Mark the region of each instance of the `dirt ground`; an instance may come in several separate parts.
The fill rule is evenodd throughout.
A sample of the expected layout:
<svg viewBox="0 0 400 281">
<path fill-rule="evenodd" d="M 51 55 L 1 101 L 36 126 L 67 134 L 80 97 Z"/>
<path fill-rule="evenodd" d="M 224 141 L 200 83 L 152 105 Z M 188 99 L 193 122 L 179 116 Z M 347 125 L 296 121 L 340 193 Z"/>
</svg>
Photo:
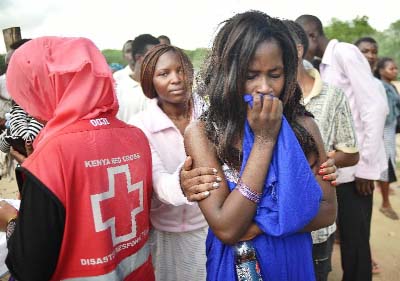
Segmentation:
<svg viewBox="0 0 400 281">
<path fill-rule="evenodd" d="M 374 259 L 378 262 L 382 272 L 380 274 L 374 275 L 373 280 L 376 281 L 400 281 L 400 221 L 394 221 L 384 216 L 379 210 L 381 202 L 381 194 L 377 189 L 374 195 L 374 203 L 372 220 L 371 239 L 372 252 Z M 15 181 L 11 181 L 7 179 L 2 179 L 0 182 L 0 198 L 9 198 L 16 199 L 17 195 L 17 190 Z M 338 245 L 335 245 L 333 253 L 333 270 L 329 277 L 329 281 L 340 281 L 342 275 L 340 261 L 340 250 Z M 400 188 L 396 187 L 400 184 L 400 181 L 392 185 L 394 192 L 390 199 L 395 210 L 400 214 Z M 0 281 L 5 281 L 9 278 L 0 278 Z M 397 174 L 400 178 L 400 171 L 397 171 Z"/>
<path fill-rule="evenodd" d="M 379 211 L 382 199 L 379 190 L 375 190 L 373 211 L 371 227 L 371 242 L 372 256 L 379 265 L 382 272 L 373 276 L 373 281 L 396 281 L 400 280 L 400 220 L 395 221 L 388 218 Z M 333 253 L 333 270 L 329 276 L 329 281 L 341 281 L 342 273 L 340 261 L 340 250 L 339 245 L 335 245 Z M 400 214 L 400 190 L 397 186 L 400 182 L 391 184 L 394 194 L 390 196 L 390 200 L 394 209 Z M 400 175 L 399 170 L 397 175 Z"/>
</svg>

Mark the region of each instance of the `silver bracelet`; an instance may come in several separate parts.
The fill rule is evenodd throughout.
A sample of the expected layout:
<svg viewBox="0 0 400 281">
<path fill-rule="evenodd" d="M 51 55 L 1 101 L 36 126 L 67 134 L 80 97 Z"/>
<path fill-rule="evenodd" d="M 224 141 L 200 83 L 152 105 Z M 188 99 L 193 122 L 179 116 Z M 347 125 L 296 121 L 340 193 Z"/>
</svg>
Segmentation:
<svg viewBox="0 0 400 281">
<path fill-rule="evenodd" d="M 255 191 L 254 191 L 247 186 L 240 178 L 236 186 L 236 188 L 244 197 L 256 204 L 257 204 L 260 202 L 262 195 L 263 194 Z"/>
</svg>

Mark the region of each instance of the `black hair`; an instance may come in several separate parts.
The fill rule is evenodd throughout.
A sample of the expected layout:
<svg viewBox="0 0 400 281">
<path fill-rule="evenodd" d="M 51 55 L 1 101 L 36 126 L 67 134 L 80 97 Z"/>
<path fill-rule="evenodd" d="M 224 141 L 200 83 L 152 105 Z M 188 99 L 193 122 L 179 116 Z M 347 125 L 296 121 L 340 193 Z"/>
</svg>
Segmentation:
<svg viewBox="0 0 400 281">
<path fill-rule="evenodd" d="M 321 58 L 317 57 L 314 57 L 311 61 L 311 63 L 315 69 L 317 69 L 320 73 L 320 65 L 322 61 Z"/>
<path fill-rule="evenodd" d="M 354 45 L 358 46 L 363 42 L 365 42 L 377 45 L 377 43 L 375 39 L 371 37 L 361 37 L 363 38 L 359 38 L 354 44 Z"/>
<path fill-rule="evenodd" d="M 161 35 L 157 37 L 159 38 L 157 39 L 162 40 L 162 39 L 168 41 L 168 44 L 171 44 L 170 38 L 168 36 L 164 35 Z"/>
<path fill-rule="evenodd" d="M 191 92 L 193 81 L 193 66 L 189 58 L 182 49 L 168 44 L 159 44 L 147 52 L 144 58 L 142 63 L 140 77 L 140 81 L 143 92 L 145 96 L 151 99 L 158 97 L 153 81 L 154 74 L 156 69 L 156 65 L 160 57 L 164 54 L 168 52 L 174 52 L 179 58 L 184 76 L 184 82 L 187 90 Z"/>
<path fill-rule="evenodd" d="M 380 74 L 380 70 L 384 68 L 385 68 L 387 62 L 392 61 L 394 61 L 394 59 L 389 57 L 383 57 L 378 60 L 376 67 L 374 71 L 374 76 L 379 79 L 383 79 L 382 78 Z"/>
<path fill-rule="evenodd" d="M 296 44 L 299 44 L 303 46 L 303 59 L 306 54 L 308 50 L 309 44 L 308 38 L 306 33 L 300 24 L 297 23 L 291 20 L 284 20 L 284 23 L 288 29 L 292 37 Z"/>
<path fill-rule="evenodd" d="M 149 45 L 156 45 L 160 43 L 160 41 L 156 38 L 153 36 L 149 34 L 144 34 L 137 36 L 132 42 L 132 57 L 134 61 L 135 59 L 135 55 L 140 54 L 140 55 L 144 55 L 146 51 L 146 46 Z"/>
<path fill-rule="evenodd" d="M 307 24 L 312 24 L 318 33 L 319 35 L 324 36 L 324 32 L 322 23 L 319 18 L 313 15 L 310 15 L 306 14 L 298 17 L 295 21 L 296 22 L 303 26 Z"/>
<path fill-rule="evenodd" d="M 281 20 L 269 16 L 259 11 L 250 11 L 236 15 L 224 22 L 214 41 L 210 55 L 203 68 L 198 87 L 198 91 L 200 95 L 209 99 L 210 105 L 207 112 L 203 117 L 208 138 L 215 143 L 219 158 L 235 167 L 240 167 L 240 159 L 234 144 L 242 134 L 246 118 L 247 106 L 243 100 L 244 86 L 246 82 L 248 67 L 258 46 L 265 41 L 276 42 L 282 51 L 285 81 L 280 97 L 282 101 L 284 114 L 294 131 L 307 156 L 311 153 L 318 153 L 314 139 L 297 121 L 298 117 L 308 114 L 304 107 L 300 102 L 302 95 L 301 90 L 297 83 L 297 66 L 298 62 L 296 46 L 287 28 Z"/>
<path fill-rule="evenodd" d="M 19 48 L 21 46 L 27 42 L 31 40 L 32 39 L 20 39 L 20 40 L 13 42 L 15 43 L 10 44 L 9 48 L 13 50 L 15 50 Z"/>
<path fill-rule="evenodd" d="M 131 44 L 132 45 L 133 40 L 127 40 L 123 45 L 122 52 L 124 52 L 125 47 L 127 44 Z"/>
</svg>

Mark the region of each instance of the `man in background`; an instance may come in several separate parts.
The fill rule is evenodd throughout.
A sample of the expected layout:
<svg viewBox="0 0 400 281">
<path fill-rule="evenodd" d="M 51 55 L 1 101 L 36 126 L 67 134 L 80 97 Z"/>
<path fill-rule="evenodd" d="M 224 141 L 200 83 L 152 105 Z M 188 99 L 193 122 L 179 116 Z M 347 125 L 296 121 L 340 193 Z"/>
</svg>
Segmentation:
<svg viewBox="0 0 400 281">
<path fill-rule="evenodd" d="M 146 108 L 148 102 L 148 98 L 143 93 L 140 83 L 140 75 L 141 65 L 146 52 L 154 46 L 160 43 L 158 39 L 149 34 L 143 34 L 138 36 L 132 41 L 131 46 L 132 72 L 128 75 L 122 77 L 118 80 L 116 80 L 116 91 L 119 104 L 119 110 L 117 116 L 117 118 L 127 123 L 133 115 Z"/>
<path fill-rule="evenodd" d="M 320 72 L 323 81 L 342 89 L 347 97 L 353 118 L 359 146 L 360 159 L 357 165 L 350 167 L 339 169 L 337 193 L 338 199 L 338 218 L 339 222 L 341 255 L 343 272 L 343 281 L 367 281 L 372 280 L 371 258 L 369 241 L 370 231 L 370 220 L 372 212 L 372 197 L 374 185 L 374 180 L 378 180 L 382 171 L 388 167 L 385 155 L 383 140 L 383 131 L 387 110 L 386 104 L 380 96 L 378 87 L 373 77 L 368 63 L 357 47 L 351 44 L 339 42 L 335 39 L 329 40 L 324 33 L 322 23 L 315 15 L 303 15 L 295 20 L 303 27 L 308 37 L 309 47 L 306 58 L 321 57 Z"/>
<path fill-rule="evenodd" d="M 164 44 L 171 45 L 171 43 L 170 38 L 165 35 L 160 35 L 158 38 L 160 42 L 160 44 Z"/>
<path fill-rule="evenodd" d="M 123 58 L 123 60 L 127 63 L 126 67 L 120 70 L 115 71 L 113 74 L 114 80 L 118 83 L 120 79 L 126 78 L 127 77 L 132 73 L 134 66 L 132 58 L 131 49 L 132 51 L 132 40 L 128 40 L 123 46 L 122 52 Z"/>
</svg>

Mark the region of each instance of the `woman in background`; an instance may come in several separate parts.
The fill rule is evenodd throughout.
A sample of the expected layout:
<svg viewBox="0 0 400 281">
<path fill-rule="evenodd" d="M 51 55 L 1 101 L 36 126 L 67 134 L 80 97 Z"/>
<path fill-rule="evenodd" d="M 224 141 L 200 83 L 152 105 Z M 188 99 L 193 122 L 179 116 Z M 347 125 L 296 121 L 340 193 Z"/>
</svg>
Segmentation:
<svg viewBox="0 0 400 281">
<path fill-rule="evenodd" d="M 134 117 L 130 123 L 140 127 L 148 138 L 151 147 L 153 166 L 153 182 L 154 194 L 150 213 L 153 229 L 151 233 L 151 242 L 153 262 L 157 280 L 173 281 L 206 280 L 205 259 L 205 242 L 208 226 L 197 204 L 189 205 L 181 190 L 179 176 L 182 165 L 186 157 L 183 140 L 183 134 L 187 126 L 198 117 L 199 113 L 193 102 L 192 96 L 193 66 L 186 54 L 180 49 L 170 45 L 162 44 L 154 47 L 147 53 L 143 61 L 141 71 L 141 84 L 144 94 L 151 99 L 148 108 Z M 217 179 L 214 183 L 214 188 L 218 187 Z"/>
<path fill-rule="evenodd" d="M 381 179 L 377 182 L 381 190 L 382 198 L 382 206 L 380 207 L 380 211 L 389 218 L 397 221 L 399 218 L 398 214 L 392 208 L 389 197 L 389 184 L 397 181 L 395 170 L 396 168 L 396 131 L 397 119 L 400 114 L 400 97 L 395 87 L 391 82 L 397 80 L 398 70 L 395 62 L 392 58 L 384 57 L 379 59 L 374 73 L 375 77 L 381 80 L 386 91 L 387 98 L 389 109 L 389 114 L 387 115 L 384 130 L 384 139 L 386 155 L 388 159 L 388 169 L 381 174 Z"/>
<path fill-rule="evenodd" d="M 196 122 L 187 129 L 185 135 L 186 152 L 193 158 L 194 167 L 217 167 L 218 175 L 224 179 L 217 190 L 212 190 L 209 197 L 199 202 L 200 207 L 210 226 L 210 231 L 207 240 L 207 280 L 250 280 L 249 271 L 253 280 L 315 280 L 311 250 L 312 246 L 310 234 L 306 232 L 333 224 L 336 214 L 336 203 L 335 190 L 318 175 L 315 180 L 311 167 L 316 175 L 326 157 L 321 137 L 315 123 L 300 103 L 301 91 L 296 82 L 297 54 L 295 45 L 282 21 L 256 11 L 236 15 L 226 21 L 215 38 L 210 60 L 204 74 L 199 93 L 210 98 L 210 106 L 202 121 Z M 244 240 L 250 240 L 248 244 L 237 243 Z"/>
</svg>

